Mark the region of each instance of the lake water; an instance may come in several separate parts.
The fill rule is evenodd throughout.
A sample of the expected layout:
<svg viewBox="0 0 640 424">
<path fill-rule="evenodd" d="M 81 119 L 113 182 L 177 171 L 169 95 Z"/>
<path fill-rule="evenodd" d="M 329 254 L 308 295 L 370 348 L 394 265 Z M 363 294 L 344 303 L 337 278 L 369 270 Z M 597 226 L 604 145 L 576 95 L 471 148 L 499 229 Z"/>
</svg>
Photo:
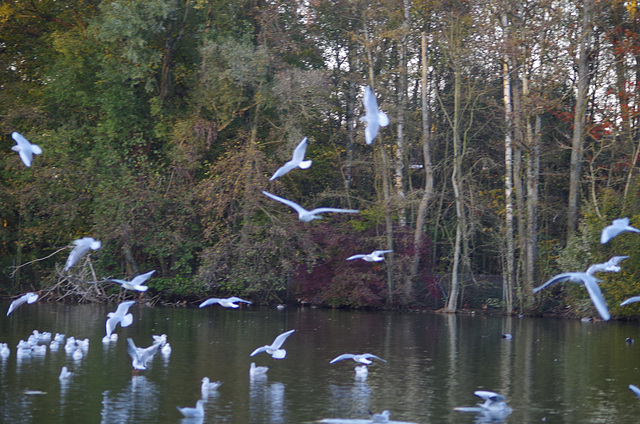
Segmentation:
<svg viewBox="0 0 640 424">
<path fill-rule="evenodd" d="M 361 312 L 288 307 L 284 311 L 250 306 L 237 310 L 224 309 L 216 305 L 202 309 L 176 309 L 136 305 L 130 309 L 134 316 L 133 326 L 117 329 L 119 341 L 103 346 L 105 316 L 117 305 L 70 305 L 39 302 L 22 306 L 5 318 L 8 303 L 0 304 L 0 342 L 8 342 L 12 354 L 0 362 L 0 423 L 176 423 L 182 418 L 175 406 L 193 406 L 200 397 L 200 381 L 204 376 L 224 382 L 216 394 L 207 397 L 204 423 L 303 423 L 326 418 L 368 419 L 370 411 L 391 410 L 391 419 L 423 423 L 465 423 L 484 422 L 472 413 L 453 411 L 456 406 L 474 406 L 479 400 L 472 393 L 479 389 L 495 391 L 505 396 L 513 411 L 504 423 L 638 423 L 640 401 L 628 388 L 629 384 L 640 385 L 640 324 L 623 322 L 584 322 L 567 320 L 419 313 Z M 61 348 L 44 356 L 18 359 L 15 347 L 20 339 L 26 339 L 34 329 L 90 339 L 88 353 L 82 360 L 74 360 Z M 126 338 L 131 336 L 138 346 L 150 346 L 153 334 L 166 333 L 173 349 L 168 359 L 157 353 L 149 369 L 133 377 L 130 357 L 126 351 Z M 354 361 L 328 362 L 341 353 L 374 353 L 388 361 L 371 364 L 367 380 L 355 380 Z M 275 361 L 264 352 L 250 359 L 249 354 L 257 347 L 271 343 L 276 335 L 291 329 L 296 330 L 285 343 L 287 358 Z M 249 366 L 251 362 L 270 367 L 267 379 L 249 379 Z M 57 377 L 65 364 L 75 374 L 67 385 L 62 386 Z M 627 336 L 639 341 L 634 344 L 624 343 Z M 41 394 L 25 394 L 26 390 L 45 392 Z M 514 334 L 511 340 L 502 337 L 503 333 Z"/>
</svg>

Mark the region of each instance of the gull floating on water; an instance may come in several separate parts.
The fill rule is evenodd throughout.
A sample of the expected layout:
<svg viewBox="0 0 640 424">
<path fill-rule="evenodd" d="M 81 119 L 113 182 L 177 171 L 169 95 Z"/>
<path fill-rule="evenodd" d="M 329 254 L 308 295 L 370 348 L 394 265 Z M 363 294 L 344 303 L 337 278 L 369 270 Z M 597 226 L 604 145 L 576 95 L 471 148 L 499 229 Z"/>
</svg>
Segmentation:
<svg viewBox="0 0 640 424">
<path fill-rule="evenodd" d="M 135 370 L 146 370 L 148 361 L 153 358 L 153 357 L 160 347 L 160 343 L 156 342 L 152 345 L 146 348 L 137 347 L 131 338 L 127 338 L 127 351 L 132 359 L 132 365 Z"/>
<path fill-rule="evenodd" d="M 377 262 L 385 260 L 382 256 L 384 254 L 393 252 L 393 250 L 377 250 L 367 254 L 358 254 L 348 257 L 346 260 L 362 259 L 368 262 Z"/>
<path fill-rule="evenodd" d="M 625 218 L 627 217 L 613 220 L 612 224 L 606 227 L 602 230 L 601 237 L 601 244 L 605 244 L 617 236 L 622 233 L 629 232 L 634 232 L 638 233 L 640 230 L 633 227 L 629 224 L 629 218 Z"/>
<path fill-rule="evenodd" d="M 42 149 L 38 145 L 32 144 L 27 140 L 24 136 L 17 132 L 13 132 L 12 137 L 17 144 L 10 149 L 17 152 L 25 165 L 29 168 L 31 166 L 34 154 L 42 154 Z"/>
<path fill-rule="evenodd" d="M 204 400 L 201 399 L 196 402 L 196 408 L 190 407 L 176 407 L 179 412 L 186 418 L 204 418 Z"/>
<path fill-rule="evenodd" d="M 7 312 L 6 316 L 8 316 L 18 307 L 25 303 L 31 304 L 37 301 L 39 296 L 37 293 L 29 292 L 16 299 L 11 303 Z"/>
<path fill-rule="evenodd" d="M 376 359 L 386 363 L 387 361 L 375 355 L 369 353 L 361 354 L 350 354 L 342 354 L 330 361 L 330 364 L 343 360 L 347 359 L 351 359 L 358 363 L 366 365 L 373 363 L 370 358 Z"/>
<path fill-rule="evenodd" d="M 210 382 L 210 379 L 207 377 L 203 377 L 201 387 L 201 393 L 203 397 L 203 398 L 207 396 L 208 393 L 217 390 L 217 388 L 221 386 L 222 383 L 220 381 L 214 382 Z"/>
<path fill-rule="evenodd" d="M 609 311 L 601 291 L 597 282 L 602 282 L 602 281 L 584 272 L 569 272 L 556 275 L 540 286 L 533 289 L 533 293 L 536 293 L 542 289 L 558 282 L 569 281 L 576 283 L 582 283 L 587 290 L 594 305 L 600 314 L 602 319 L 606 321 L 610 319 Z"/>
<path fill-rule="evenodd" d="M 247 303 L 248 304 L 252 304 L 252 302 L 236 297 L 231 297 L 227 298 L 210 298 L 201 303 L 199 306 L 201 308 L 205 307 L 209 305 L 217 303 L 224 307 L 231 308 L 238 308 L 239 306 L 237 302 Z"/>
<path fill-rule="evenodd" d="M 115 312 L 111 312 L 107 314 L 108 318 L 105 324 L 106 330 L 106 337 L 110 337 L 115 329 L 118 323 L 120 323 L 121 327 L 126 327 L 130 326 L 133 322 L 133 315 L 130 313 L 128 313 L 129 308 L 137 302 L 134 301 L 126 301 L 119 304 Z"/>
<path fill-rule="evenodd" d="M 68 371 L 67 367 L 65 366 L 63 366 L 61 370 L 61 372 L 59 376 L 59 380 L 62 382 L 63 381 L 67 381 L 70 379 L 73 374 L 72 372 Z"/>
<path fill-rule="evenodd" d="M 364 91 L 363 104 L 365 108 L 365 116 L 360 118 L 360 121 L 366 122 L 365 135 L 365 140 L 367 145 L 371 145 L 377 136 L 381 126 L 384 127 L 389 124 L 389 118 L 385 113 L 379 110 L 377 100 L 370 86 L 366 86 Z"/>
<path fill-rule="evenodd" d="M 265 191 L 262 191 L 263 194 L 273 199 L 291 207 L 296 210 L 299 216 L 299 220 L 303 222 L 309 222 L 315 219 L 320 219 L 321 217 L 316 215 L 323 213 L 328 213 L 332 212 L 339 213 L 358 213 L 359 210 L 342 209 L 334 208 L 317 208 L 310 211 L 303 208 L 299 205 L 294 202 L 272 194 Z"/>
<path fill-rule="evenodd" d="M 261 376 L 266 375 L 267 371 L 268 371 L 269 367 L 263 366 L 256 366 L 254 362 L 252 362 L 250 366 L 250 376 L 253 377 Z"/>
<path fill-rule="evenodd" d="M 310 167 L 313 161 L 309 160 L 304 161 L 304 156 L 306 152 L 307 146 L 307 137 L 305 137 L 298 145 L 294 150 L 293 155 L 291 160 L 287 162 L 275 172 L 272 176 L 269 181 L 273 180 L 284 175 L 290 171 L 298 167 L 302 169 L 306 169 Z"/>
<path fill-rule="evenodd" d="M 116 283 L 121 284 L 124 289 L 133 290 L 143 292 L 147 291 L 148 287 L 143 285 L 144 282 L 148 280 L 155 271 L 156 270 L 151 271 L 137 276 L 130 281 L 123 280 L 119 279 L 107 279 L 103 281 L 108 281 Z"/>
<path fill-rule="evenodd" d="M 285 341 L 295 330 L 290 330 L 277 336 L 271 345 L 266 345 L 258 348 L 253 351 L 250 355 L 250 357 L 262 352 L 265 352 L 272 356 L 273 359 L 283 359 L 286 355 L 286 350 L 281 348 L 281 347 Z"/>
<path fill-rule="evenodd" d="M 389 423 L 390 411 L 386 410 L 385 409 L 382 413 L 378 414 L 372 414 L 372 423 Z"/>
<path fill-rule="evenodd" d="M 586 274 L 593 275 L 597 272 L 619 272 L 621 269 L 621 267 L 617 265 L 622 261 L 629 258 L 629 256 L 614 256 L 604 263 L 596 264 L 592 265 L 586 270 Z"/>
<path fill-rule="evenodd" d="M 86 254 L 91 250 L 97 250 L 101 248 L 101 242 L 96 240 L 91 237 L 85 237 L 76 240 L 72 242 L 75 246 L 72 250 L 67 260 L 64 270 L 67 271 L 78 262 L 79 259 Z"/>
</svg>

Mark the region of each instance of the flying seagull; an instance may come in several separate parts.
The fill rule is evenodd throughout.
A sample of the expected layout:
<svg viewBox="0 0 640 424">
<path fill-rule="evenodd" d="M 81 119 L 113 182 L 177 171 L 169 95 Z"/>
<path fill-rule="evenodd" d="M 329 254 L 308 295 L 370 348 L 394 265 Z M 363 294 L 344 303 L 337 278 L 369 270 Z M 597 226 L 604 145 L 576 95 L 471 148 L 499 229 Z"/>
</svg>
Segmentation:
<svg viewBox="0 0 640 424">
<path fill-rule="evenodd" d="M 297 211 L 299 216 L 299 220 L 303 222 L 309 222 L 315 219 L 320 219 L 321 217 L 316 215 L 322 213 L 334 212 L 339 213 L 358 213 L 358 210 L 343 209 L 331 208 L 319 208 L 309 211 L 303 208 L 294 202 L 280 197 L 264 191 L 262 193 L 267 196 L 271 198 L 284 204 L 289 206 Z"/>
<path fill-rule="evenodd" d="M 629 232 L 634 232 L 638 233 L 640 230 L 633 227 L 629 224 L 629 218 L 625 218 L 627 217 L 613 220 L 612 224 L 606 227 L 602 230 L 601 237 L 601 244 L 605 244 L 617 236 L 622 233 Z"/>
<path fill-rule="evenodd" d="M 25 303 L 31 304 L 37 301 L 39 296 L 37 293 L 29 292 L 16 299 L 11 303 L 7 312 L 6 316 L 8 316 L 18 307 Z"/>
<path fill-rule="evenodd" d="M 367 145 L 372 144 L 378 133 L 380 127 L 386 127 L 389 123 L 389 118 L 385 113 L 379 110 L 376 98 L 370 86 L 366 86 L 364 91 L 363 104 L 365 108 L 365 116 L 361 117 L 360 121 L 367 123 L 365 130 L 365 140 Z"/>
<path fill-rule="evenodd" d="M 635 395 L 636 394 L 637 397 L 640 398 L 640 388 L 632 384 L 630 384 L 629 387 L 630 391 L 631 389 Z"/>
<path fill-rule="evenodd" d="M 101 242 L 96 240 L 91 237 L 83 237 L 85 238 L 78 239 L 72 242 L 75 246 L 71 252 L 67 260 L 64 270 L 67 271 L 78 262 L 79 259 L 86 254 L 91 250 L 96 250 L 101 248 Z"/>
<path fill-rule="evenodd" d="M 137 302 L 133 301 L 126 301 L 119 304 L 115 312 L 111 312 L 107 314 L 108 318 L 105 324 L 106 330 L 106 337 L 110 338 L 118 323 L 120 323 L 121 327 L 126 327 L 130 326 L 133 322 L 133 315 L 130 313 L 128 313 L 129 308 Z"/>
<path fill-rule="evenodd" d="M 375 355 L 369 353 L 359 354 L 352 354 L 346 353 L 348 354 L 342 354 L 330 361 L 330 364 L 343 360 L 347 359 L 351 359 L 356 362 L 362 364 L 367 365 L 372 363 L 371 358 L 379 360 L 383 362 L 388 362 L 383 359 Z"/>
<path fill-rule="evenodd" d="M 266 345 L 258 348 L 253 351 L 250 355 L 250 357 L 262 352 L 265 352 L 272 356 L 273 359 L 283 359 L 286 355 L 286 350 L 281 348 L 281 347 L 285 341 L 295 330 L 290 330 L 277 336 L 271 345 Z"/>
<path fill-rule="evenodd" d="M 127 351 L 132 359 L 132 365 L 134 368 L 134 370 L 146 370 L 148 361 L 153 357 L 160 347 L 160 343 L 156 342 L 147 348 L 143 348 L 137 347 L 131 338 L 127 338 Z"/>
<path fill-rule="evenodd" d="M 196 402 L 196 408 L 190 407 L 176 407 L 179 412 L 186 418 L 204 418 L 204 400 L 201 399 Z"/>
<path fill-rule="evenodd" d="M 10 149 L 17 152 L 25 165 L 29 168 L 31 166 L 34 154 L 42 154 L 42 149 L 38 145 L 32 144 L 23 136 L 17 132 L 13 132 L 12 137 L 17 144 Z"/>
<path fill-rule="evenodd" d="M 137 276 L 130 281 L 123 280 L 119 279 L 107 279 L 103 281 L 108 281 L 113 282 L 119 284 L 124 288 L 129 290 L 133 290 L 143 292 L 147 291 L 148 287 L 142 284 L 147 281 L 156 270 L 151 271 Z"/>
<path fill-rule="evenodd" d="M 270 181 L 275 179 L 284 175 L 290 171 L 298 167 L 302 169 L 306 169 L 310 167 L 313 161 L 309 160 L 303 160 L 306 152 L 307 146 L 307 137 L 305 137 L 298 145 L 295 149 L 291 160 L 287 162 L 274 173 L 269 180 Z"/>
<path fill-rule="evenodd" d="M 376 250 L 369 254 L 358 254 L 348 257 L 346 260 L 362 259 L 368 262 L 377 262 L 385 260 L 382 256 L 384 254 L 393 252 L 393 250 Z"/>
<path fill-rule="evenodd" d="M 592 265 L 586 270 L 586 274 L 593 275 L 597 272 L 619 272 L 621 269 L 621 267 L 617 265 L 622 261 L 629 258 L 629 256 L 615 256 L 611 258 L 606 262 Z"/>
<path fill-rule="evenodd" d="M 588 292 L 594 305 L 600 314 L 602 319 L 606 321 L 610 319 L 609 311 L 601 291 L 597 282 L 602 282 L 602 281 L 585 272 L 569 272 L 556 275 L 540 286 L 533 289 L 533 293 L 536 293 L 542 289 L 558 282 L 567 281 L 584 284 L 584 285 Z"/>
<path fill-rule="evenodd" d="M 205 307 L 209 305 L 217 303 L 224 307 L 231 308 L 238 308 L 239 306 L 237 302 L 247 303 L 248 304 L 252 304 L 252 302 L 236 297 L 231 297 L 227 298 L 210 298 L 206 300 L 199 305 L 199 309 Z"/>
</svg>

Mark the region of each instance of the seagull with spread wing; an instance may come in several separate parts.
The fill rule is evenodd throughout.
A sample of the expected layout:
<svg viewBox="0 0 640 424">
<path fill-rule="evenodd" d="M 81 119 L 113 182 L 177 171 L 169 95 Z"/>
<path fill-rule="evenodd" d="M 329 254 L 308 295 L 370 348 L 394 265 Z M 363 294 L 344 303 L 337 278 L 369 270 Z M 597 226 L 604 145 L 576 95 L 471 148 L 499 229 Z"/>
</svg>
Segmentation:
<svg viewBox="0 0 640 424">
<path fill-rule="evenodd" d="M 250 304 L 253 302 L 242 299 L 238 297 L 231 297 L 227 298 L 210 298 L 202 302 L 199 306 L 199 309 L 215 303 L 219 304 L 224 307 L 229 308 L 239 308 L 238 302 Z"/>
<path fill-rule="evenodd" d="M 17 152 L 18 152 L 21 159 L 26 166 L 29 167 L 31 166 L 34 154 L 37 155 L 42 154 L 42 149 L 38 145 L 32 144 L 27 140 L 24 136 L 17 132 L 13 132 L 12 137 L 17 144 L 10 149 Z"/>
<path fill-rule="evenodd" d="M 359 210 L 342 209 L 334 208 L 317 208 L 313 210 L 309 211 L 301 207 L 301 206 L 294 202 L 272 194 L 264 191 L 262 193 L 267 196 L 271 198 L 284 204 L 289 206 L 298 212 L 299 220 L 303 222 L 309 222 L 315 219 L 320 219 L 321 217 L 316 215 L 323 213 L 327 213 L 331 212 L 340 213 L 358 213 Z"/>
<path fill-rule="evenodd" d="M 379 110 L 377 100 L 370 86 L 366 86 L 364 92 L 363 103 L 365 110 L 365 116 L 361 117 L 359 121 L 366 122 L 365 135 L 365 140 L 367 145 L 371 145 L 377 136 L 380 128 L 389 125 L 389 118 L 385 113 Z"/>
<path fill-rule="evenodd" d="M 283 359 L 286 355 L 286 350 L 281 348 L 286 339 L 296 330 L 290 330 L 277 336 L 271 345 L 266 345 L 258 348 L 253 351 L 250 355 L 250 357 L 262 352 L 265 352 L 272 356 L 273 359 Z"/>
<path fill-rule="evenodd" d="M 37 293 L 30 292 L 23 295 L 16 299 L 11 303 L 7 312 L 6 316 L 8 316 L 17 308 L 26 302 L 26 303 L 31 304 L 37 301 L 39 296 Z"/>
<path fill-rule="evenodd" d="M 72 250 L 67 260 L 64 270 L 67 271 L 78 262 L 79 259 L 86 254 L 91 250 L 97 250 L 101 248 L 101 242 L 96 240 L 91 237 L 85 237 L 76 240 L 72 243 L 76 246 Z"/>
<path fill-rule="evenodd" d="M 307 147 L 307 137 L 305 137 L 298 145 L 294 150 L 293 155 L 291 160 L 287 162 L 275 172 L 269 180 L 270 181 L 275 179 L 284 175 L 290 171 L 296 168 L 306 169 L 310 167 L 313 161 L 309 160 L 304 160 L 305 155 Z"/>
</svg>

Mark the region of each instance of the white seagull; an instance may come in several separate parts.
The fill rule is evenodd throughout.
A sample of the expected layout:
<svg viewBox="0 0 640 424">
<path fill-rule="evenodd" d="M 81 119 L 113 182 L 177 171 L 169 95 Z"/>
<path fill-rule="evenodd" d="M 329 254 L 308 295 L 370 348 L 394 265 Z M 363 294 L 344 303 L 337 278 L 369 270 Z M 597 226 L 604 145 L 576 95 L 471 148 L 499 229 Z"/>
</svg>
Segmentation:
<svg viewBox="0 0 640 424">
<path fill-rule="evenodd" d="M 210 298 L 206 300 L 199 305 L 199 309 L 205 307 L 209 305 L 217 303 L 224 307 L 231 308 L 238 308 L 239 306 L 237 302 L 247 303 L 248 304 L 252 304 L 252 302 L 236 297 L 231 297 L 227 298 Z"/>
<path fill-rule="evenodd" d="M 378 133 L 380 127 L 386 127 L 389 123 L 389 118 L 385 113 L 379 110 L 376 98 L 370 86 L 366 86 L 364 91 L 363 104 L 365 108 L 365 116 L 360 118 L 360 121 L 367 123 L 365 130 L 365 140 L 367 145 L 372 144 Z"/>
<path fill-rule="evenodd" d="M 378 414 L 372 414 L 372 423 L 389 423 L 390 411 L 386 410 L 385 409 L 382 413 Z"/>
<path fill-rule="evenodd" d="M 72 372 L 68 371 L 67 367 L 65 366 L 63 366 L 61 370 L 61 372 L 59 376 L 59 380 L 62 382 L 63 381 L 67 381 L 70 379 L 73 374 Z"/>
<path fill-rule="evenodd" d="M 201 399 L 196 402 L 196 408 L 190 407 L 176 407 L 179 412 L 186 418 L 204 418 L 204 400 Z"/>
<path fill-rule="evenodd" d="M 480 403 L 475 407 L 459 407 L 453 408 L 457 411 L 468 412 L 476 412 L 486 414 L 496 418 L 504 418 L 512 412 L 512 410 L 507 404 L 504 397 L 495 392 L 480 390 L 474 392 L 474 394 L 484 400 L 484 403 Z"/>
<path fill-rule="evenodd" d="M 250 376 L 253 377 L 261 376 L 266 375 L 267 371 L 268 371 L 269 367 L 263 366 L 256 366 L 254 362 L 252 362 L 250 368 Z"/>
<path fill-rule="evenodd" d="M 6 316 L 8 316 L 18 307 L 25 303 L 31 304 L 37 301 L 39 296 L 37 293 L 29 292 L 16 299 L 11 303 L 7 312 Z"/>
<path fill-rule="evenodd" d="M 601 291 L 599 287 L 598 283 L 602 281 L 584 272 L 569 272 L 556 275 L 540 286 L 533 289 L 533 293 L 536 293 L 542 289 L 558 282 L 569 281 L 576 283 L 582 283 L 587 290 L 594 305 L 600 314 L 602 319 L 606 321 L 610 319 L 609 311 Z"/>
<path fill-rule="evenodd" d="M 368 262 L 377 262 L 385 260 L 382 256 L 384 254 L 393 252 L 393 250 L 376 250 L 369 254 L 358 254 L 348 257 L 346 260 L 362 259 Z"/>
<path fill-rule="evenodd" d="M 271 198 L 284 204 L 289 206 L 297 211 L 299 216 L 299 220 L 303 222 L 309 222 L 315 219 L 320 219 L 321 217 L 316 215 L 322 213 L 327 213 L 331 212 L 342 213 L 358 213 L 358 210 L 343 209 L 331 208 L 317 208 L 313 210 L 309 211 L 303 208 L 299 205 L 294 202 L 280 197 L 264 191 L 262 193 L 267 196 Z"/>
<path fill-rule="evenodd" d="M 290 330 L 277 336 L 271 345 L 266 345 L 258 348 L 253 351 L 250 355 L 250 357 L 262 352 L 265 352 L 272 356 L 273 359 L 283 359 L 286 355 L 286 350 L 281 348 L 281 347 L 285 341 L 295 330 Z"/>
<path fill-rule="evenodd" d="M 106 330 L 106 337 L 110 337 L 115 329 L 117 324 L 120 323 L 121 327 L 126 327 L 130 326 L 133 322 L 133 315 L 130 313 L 128 313 L 129 308 L 137 302 L 134 301 L 126 301 L 119 304 L 115 312 L 111 312 L 107 314 L 108 318 L 105 324 Z"/>
<path fill-rule="evenodd" d="M 107 279 L 103 281 L 108 281 L 116 283 L 121 284 L 124 289 L 133 290 L 143 292 L 147 291 L 148 287 L 143 285 L 144 282 L 148 280 L 155 271 L 156 270 L 151 271 L 137 276 L 130 281 L 123 280 L 119 279 Z"/>
<path fill-rule="evenodd" d="M 631 256 L 615 256 L 611 258 L 606 262 L 592 265 L 586 270 L 586 274 L 593 275 L 597 272 L 619 272 L 621 269 L 621 267 L 617 265 L 622 261 L 629 258 Z"/>
<path fill-rule="evenodd" d="M 618 235 L 622 233 L 629 232 L 634 232 L 638 233 L 640 230 L 633 227 L 629 224 L 629 218 L 625 218 L 627 217 L 613 220 L 612 224 L 606 227 L 602 230 L 601 237 L 601 244 L 605 244 Z"/>
<path fill-rule="evenodd" d="M 348 354 L 342 354 L 330 361 L 330 364 L 343 360 L 348 359 L 352 359 L 357 363 L 367 365 L 372 363 L 371 358 L 379 360 L 386 363 L 387 361 L 375 355 L 369 353 L 359 354 L 352 354 L 346 353 Z"/>
<path fill-rule="evenodd" d="M 160 347 L 160 343 L 156 342 L 150 346 L 146 348 L 141 348 L 136 346 L 131 338 L 127 338 L 127 351 L 132 359 L 132 365 L 135 370 L 146 370 L 148 361 L 155 355 Z"/>
<path fill-rule="evenodd" d="M 91 237 L 83 237 L 85 238 L 78 239 L 72 242 L 75 246 L 71 252 L 67 260 L 64 270 L 66 271 L 68 270 L 77 263 L 79 259 L 91 250 L 96 250 L 101 248 L 101 242 L 96 240 Z"/>
<path fill-rule="evenodd" d="M 284 175 L 290 171 L 298 167 L 302 169 L 306 169 L 310 167 L 313 161 L 309 160 L 303 160 L 306 152 L 307 146 L 307 137 L 305 137 L 298 145 L 295 149 L 291 160 L 287 162 L 274 173 L 269 180 L 270 181 L 275 179 Z"/>
<path fill-rule="evenodd" d="M 222 384 L 220 381 L 214 382 L 210 382 L 210 379 L 207 377 L 203 377 L 201 387 L 201 393 L 205 398 L 209 392 L 214 391 Z"/>
<path fill-rule="evenodd" d="M 23 136 L 17 132 L 13 132 L 12 137 L 17 144 L 10 149 L 17 152 L 25 165 L 29 168 L 31 166 L 34 154 L 42 154 L 42 149 L 38 145 L 32 144 Z"/>
</svg>

